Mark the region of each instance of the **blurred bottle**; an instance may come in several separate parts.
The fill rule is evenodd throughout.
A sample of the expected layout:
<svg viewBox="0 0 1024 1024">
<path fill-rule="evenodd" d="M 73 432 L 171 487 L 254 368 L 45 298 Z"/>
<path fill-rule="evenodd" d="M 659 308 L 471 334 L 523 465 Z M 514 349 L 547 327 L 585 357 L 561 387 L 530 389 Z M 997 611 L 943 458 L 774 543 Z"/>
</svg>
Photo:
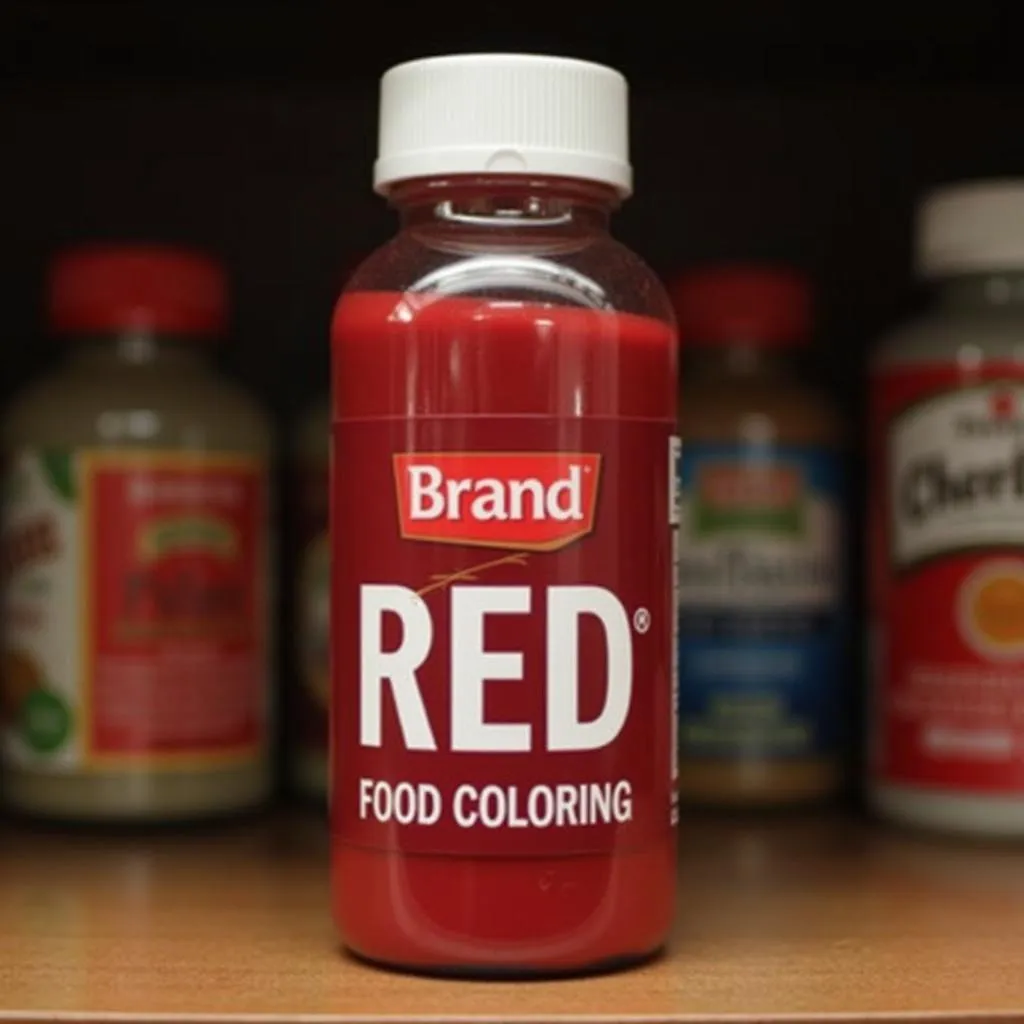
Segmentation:
<svg viewBox="0 0 1024 1024">
<path fill-rule="evenodd" d="M 293 462 L 296 474 L 295 480 L 297 541 L 295 553 L 295 676 L 290 687 L 291 733 L 289 746 L 290 778 L 293 790 L 302 797 L 326 806 L 328 745 L 330 564 L 328 536 L 328 465 L 330 426 L 330 408 L 328 398 L 322 397 L 313 403 L 299 420 L 293 437 Z"/>
<path fill-rule="evenodd" d="M 833 794 L 841 780 L 839 723 L 844 622 L 841 605 L 842 468 L 838 417 L 823 396 L 801 380 L 794 358 L 811 340 L 810 285 L 797 272 L 771 267 L 722 266 L 682 274 L 672 287 L 684 356 L 680 413 L 681 454 L 678 469 L 682 504 L 679 543 L 679 655 L 680 797 L 706 805 L 787 805 L 819 800 Z"/>
<path fill-rule="evenodd" d="M 919 210 L 917 248 L 918 274 L 935 287 L 930 310 L 885 338 L 873 358 L 871 393 L 871 582 L 869 593 L 874 685 L 871 769 L 874 802 L 881 812 L 899 822 L 968 834 L 1024 836 L 1024 352 L 1024 181 L 989 181 L 947 186 L 926 197 Z"/>
<path fill-rule="evenodd" d="M 122 821 L 195 818 L 241 810 L 261 803 L 270 792 L 268 662 L 272 647 L 269 466 L 272 442 L 269 424 L 248 396 L 210 372 L 203 350 L 223 333 L 228 315 L 223 269 L 204 255 L 158 247 L 91 246 L 62 253 L 53 266 L 50 294 L 51 327 L 72 343 L 58 372 L 28 388 L 11 406 L 1 429 L 6 460 L 2 504 L 3 588 L 3 751 L 6 802 L 21 811 L 63 819 Z"/>
<path fill-rule="evenodd" d="M 327 386 L 319 387 L 294 424 L 291 444 L 294 544 L 291 554 L 294 608 L 294 638 L 290 679 L 285 698 L 289 709 L 288 772 L 291 791 L 304 800 L 326 808 L 328 786 L 330 577 L 328 522 L 329 498 L 330 400 Z M 346 283 L 358 266 L 361 256 L 348 256 L 337 278 Z M 322 372 L 329 373 L 329 361 L 324 357 Z"/>
</svg>

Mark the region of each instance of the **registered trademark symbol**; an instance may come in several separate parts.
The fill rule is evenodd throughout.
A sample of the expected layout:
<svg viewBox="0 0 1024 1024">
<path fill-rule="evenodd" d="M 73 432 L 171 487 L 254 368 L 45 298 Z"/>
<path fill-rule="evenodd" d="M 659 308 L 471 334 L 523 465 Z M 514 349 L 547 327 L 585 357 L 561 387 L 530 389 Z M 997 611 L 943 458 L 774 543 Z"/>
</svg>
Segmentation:
<svg viewBox="0 0 1024 1024">
<path fill-rule="evenodd" d="M 633 616 L 633 622 L 634 628 L 637 633 L 644 634 L 649 630 L 651 623 L 651 616 L 649 610 L 644 607 L 640 607 L 635 612 Z"/>
</svg>

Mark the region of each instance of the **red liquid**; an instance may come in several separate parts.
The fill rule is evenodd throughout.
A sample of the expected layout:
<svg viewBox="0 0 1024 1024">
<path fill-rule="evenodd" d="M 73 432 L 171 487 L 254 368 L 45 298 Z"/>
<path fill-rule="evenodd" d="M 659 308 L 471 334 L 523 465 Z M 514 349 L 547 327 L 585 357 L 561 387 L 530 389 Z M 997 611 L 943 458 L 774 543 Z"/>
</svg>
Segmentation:
<svg viewBox="0 0 1024 1024">
<path fill-rule="evenodd" d="M 458 451 L 464 435 L 473 449 L 528 450 L 549 429 L 551 451 L 573 450 L 593 437 L 610 438 L 596 534 L 558 554 L 534 557 L 527 572 L 588 584 L 586 552 L 597 551 L 629 585 L 629 563 L 647 542 L 644 529 L 623 535 L 632 497 L 623 493 L 633 458 L 615 439 L 674 430 L 676 396 L 675 340 L 670 325 L 639 316 L 511 302 L 379 293 L 344 295 L 336 311 L 333 333 L 334 450 L 332 468 L 332 533 L 335 549 L 332 751 L 333 910 L 346 944 L 366 958 L 427 970 L 555 972 L 598 967 L 647 956 L 665 942 L 675 907 L 675 831 L 662 804 L 671 767 L 670 645 L 660 640 L 652 671 L 633 679 L 647 717 L 634 725 L 626 770 L 636 766 L 635 823 L 591 832 L 579 828 L 568 842 L 582 851 L 552 855 L 550 829 L 533 840 L 520 829 L 482 836 L 479 856 L 440 849 L 428 831 L 376 828 L 382 849 L 364 840 L 347 800 L 360 774 L 355 726 L 358 660 L 354 659 L 353 593 L 362 582 L 389 582 L 389 576 L 375 576 L 377 544 L 385 563 L 401 566 L 403 557 L 430 558 L 430 546 L 395 540 L 395 499 L 386 476 L 352 471 L 363 450 L 356 439 L 383 429 L 412 451 Z M 487 644 L 497 651 L 527 649 L 524 680 L 496 683 L 488 692 L 488 717 L 503 715 L 501 699 L 532 686 L 533 642 L 522 625 L 501 621 Z M 384 756 L 395 778 L 430 778 L 431 754 L 410 754 L 397 744 L 393 716 L 385 709 Z M 660 629 L 670 606 L 670 584 L 659 524 L 651 524 L 659 548 L 653 608 Z M 663 515 L 667 467 L 658 449 L 655 489 L 640 475 L 637 491 Z M 498 754 L 507 766 L 518 755 L 531 770 L 561 771 L 564 756 L 535 751 L 522 755 Z M 455 785 L 480 755 L 445 753 L 443 777 Z M 593 636 L 581 630 L 581 680 L 604 673 L 604 661 L 587 646 Z M 594 771 L 623 772 L 622 749 L 593 755 Z M 351 508 L 357 500 L 373 507 L 376 533 Z M 435 545 L 441 570 L 450 571 L 451 545 Z M 447 663 L 430 678 L 431 685 L 447 684 Z M 523 698 L 506 720 L 520 721 L 528 704 Z M 499 441 L 480 445 L 478 424 Z M 348 540 L 359 524 L 360 545 Z"/>
</svg>

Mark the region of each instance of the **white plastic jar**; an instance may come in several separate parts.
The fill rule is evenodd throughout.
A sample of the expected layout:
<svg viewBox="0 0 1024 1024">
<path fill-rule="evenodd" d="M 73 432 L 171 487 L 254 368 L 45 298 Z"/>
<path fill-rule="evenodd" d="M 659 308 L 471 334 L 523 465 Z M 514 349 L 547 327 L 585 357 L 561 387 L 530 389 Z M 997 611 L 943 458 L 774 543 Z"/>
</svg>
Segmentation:
<svg viewBox="0 0 1024 1024">
<path fill-rule="evenodd" d="M 930 310 L 885 338 L 874 356 L 871 377 L 870 464 L 873 478 L 870 499 L 871 551 L 869 601 L 873 695 L 870 768 L 873 802 L 882 814 L 900 822 L 954 832 L 992 836 L 1024 836 L 1024 184 L 1024 180 L 977 182 L 945 187 L 928 196 L 920 207 L 917 246 L 918 273 L 935 287 Z"/>
<path fill-rule="evenodd" d="M 271 790 L 269 668 L 272 651 L 269 470 L 271 426 L 249 396 L 211 372 L 204 353 L 223 331 L 228 311 L 222 268 L 203 255 L 170 249 L 101 246 L 67 251 L 55 261 L 49 297 L 52 328 L 71 344 L 59 371 L 29 387 L 7 411 L 1 434 L 6 458 L 2 508 L 2 743 L 5 802 L 22 812 L 62 819 L 129 821 L 178 820 L 240 811 L 261 803 Z"/>
</svg>

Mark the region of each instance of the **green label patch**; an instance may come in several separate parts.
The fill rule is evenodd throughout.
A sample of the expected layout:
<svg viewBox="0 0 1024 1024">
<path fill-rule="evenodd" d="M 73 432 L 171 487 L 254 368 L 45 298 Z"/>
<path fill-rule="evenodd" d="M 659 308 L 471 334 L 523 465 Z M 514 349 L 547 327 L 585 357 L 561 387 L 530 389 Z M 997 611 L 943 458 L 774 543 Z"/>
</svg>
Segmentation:
<svg viewBox="0 0 1024 1024">
<path fill-rule="evenodd" d="M 767 532 L 788 536 L 800 535 L 804 528 L 804 482 L 798 469 L 793 467 L 740 462 L 709 464 L 699 470 L 694 494 L 693 529 L 695 534 L 748 531 Z"/>
</svg>

